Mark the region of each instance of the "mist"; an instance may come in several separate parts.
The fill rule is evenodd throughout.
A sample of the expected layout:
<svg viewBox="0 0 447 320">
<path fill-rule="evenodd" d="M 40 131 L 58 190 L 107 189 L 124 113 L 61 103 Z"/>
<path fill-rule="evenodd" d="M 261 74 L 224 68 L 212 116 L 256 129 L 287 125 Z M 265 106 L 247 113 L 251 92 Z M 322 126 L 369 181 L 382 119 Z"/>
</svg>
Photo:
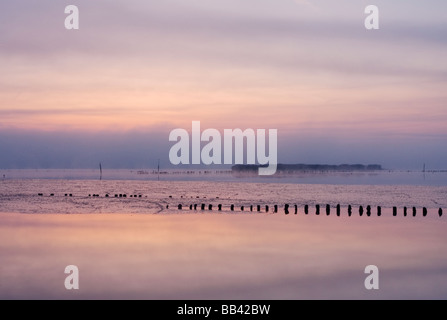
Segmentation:
<svg viewBox="0 0 447 320">
<path fill-rule="evenodd" d="M 162 168 L 176 168 L 181 169 L 206 167 L 211 169 L 230 168 L 230 165 L 181 165 L 173 166 L 169 160 L 169 151 L 175 142 L 168 142 L 169 133 L 172 128 L 154 130 L 146 129 L 121 132 L 103 131 L 94 132 L 72 131 L 10 130 L 0 130 L 0 169 L 78 169 L 97 168 L 101 161 L 103 168 L 118 169 L 135 169 L 156 168 L 159 160 Z M 417 170 L 422 168 L 425 162 L 427 170 L 447 169 L 447 137 L 437 136 L 411 136 L 387 137 L 380 134 L 360 137 L 357 133 L 350 137 L 340 134 L 326 135 L 315 132 L 292 132 L 282 133 L 278 131 L 278 163 L 335 164 L 380 164 L 385 169 Z"/>
</svg>

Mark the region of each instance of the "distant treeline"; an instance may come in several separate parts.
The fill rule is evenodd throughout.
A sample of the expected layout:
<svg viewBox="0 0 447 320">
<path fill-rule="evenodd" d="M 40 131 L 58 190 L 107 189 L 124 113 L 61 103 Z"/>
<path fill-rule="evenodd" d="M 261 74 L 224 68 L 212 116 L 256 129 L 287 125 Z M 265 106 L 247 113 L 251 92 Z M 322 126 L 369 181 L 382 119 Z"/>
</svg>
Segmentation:
<svg viewBox="0 0 447 320">
<path fill-rule="evenodd" d="M 306 171 L 369 171 L 382 170 L 382 166 L 377 164 L 371 164 L 367 165 L 359 164 L 343 164 L 339 165 L 313 164 L 277 164 L 277 172 L 293 172 L 297 171 L 301 172 Z M 266 167 L 266 165 L 235 165 L 231 167 L 233 172 L 248 172 L 257 171 L 259 167 Z"/>
</svg>

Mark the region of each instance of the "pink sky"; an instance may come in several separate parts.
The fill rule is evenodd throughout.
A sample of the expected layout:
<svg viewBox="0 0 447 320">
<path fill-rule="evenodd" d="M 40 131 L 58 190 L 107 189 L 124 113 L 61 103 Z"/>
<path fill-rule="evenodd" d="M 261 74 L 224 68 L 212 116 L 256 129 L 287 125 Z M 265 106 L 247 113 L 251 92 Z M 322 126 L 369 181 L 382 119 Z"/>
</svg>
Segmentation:
<svg viewBox="0 0 447 320">
<path fill-rule="evenodd" d="M 243 1 L 189 1 L 172 0 L 143 3 L 139 1 L 111 1 L 106 5 L 77 0 L 80 13 L 80 30 L 65 30 L 64 25 L 64 5 L 48 1 L 37 4 L 31 1 L 20 1 L 1 5 L 0 66 L 0 129 L 77 132 L 151 130 L 182 127 L 188 129 L 192 120 L 200 120 L 205 127 L 219 128 L 276 128 L 287 137 L 300 136 L 307 131 L 341 139 L 354 136 L 358 139 L 375 136 L 378 143 L 384 136 L 413 138 L 427 135 L 442 141 L 447 135 L 447 99 L 446 21 L 447 3 L 431 0 L 432 6 L 416 1 L 407 1 L 403 11 L 401 5 L 376 0 L 381 14 L 381 30 L 367 31 L 363 26 L 365 2 L 340 1 L 335 4 L 330 1 L 255 0 Z M 438 149 L 446 146 L 438 142 Z"/>
</svg>

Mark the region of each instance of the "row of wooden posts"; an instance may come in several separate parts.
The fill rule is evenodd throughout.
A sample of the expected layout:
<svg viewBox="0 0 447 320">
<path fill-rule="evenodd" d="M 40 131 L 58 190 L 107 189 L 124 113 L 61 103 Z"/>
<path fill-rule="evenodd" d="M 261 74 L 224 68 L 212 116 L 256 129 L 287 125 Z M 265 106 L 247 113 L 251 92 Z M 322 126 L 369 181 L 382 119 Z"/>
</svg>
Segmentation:
<svg viewBox="0 0 447 320">
<path fill-rule="evenodd" d="M 214 206 L 210 203 L 207 207 L 205 203 L 200 205 L 196 204 L 189 204 L 189 210 L 198 210 L 198 208 L 203 211 L 207 209 L 212 212 Z M 298 206 L 294 204 L 292 208 L 289 204 L 284 204 L 284 213 L 287 215 L 291 213 L 298 214 Z M 361 217 L 364 213 L 368 216 L 371 216 L 372 212 L 372 209 L 370 205 L 368 205 L 365 210 L 363 206 L 359 206 L 358 212 Z M 246 210 L 252 212 L 256 209 L 256 212 L 261 212 L 262 210 L 261 205 L 256 205 L 256 208 L 252 205 L 246 207 L 241 205 L 240 211 L 244 211 Z M 336 213 L 337 217 L 341 215 L 341 207 L 339 203 L 335 208 Z M 321 208 L 318 203 L 315 207 L 315 214 L 319 216 L 321 212 Z M 331 207 L 328 203 L 325 208 L 326 215 L 330 215 L 331 211 Z M 350 204 L 347 209 L 348 216 L 351 216 L 353 212 L 353 208 Z M 377 205 L 377 216 L 382 216 L 382 207 Z M 409 214 L 409 208 L 403 206 L 403 215 L 406 216 Z M 427 208 L 423 206 L 422 210 L 422 214 L 424 217 L 427 216 L 428 212 Z M 417 212 L 417 207 L 411 207 L 412 216 L 416 216 Z M 306 215 L 309 214 L 309 205 L 304 205 L 304 212 Z M 398 208 L 393 206 L 393 216 L 397 216 L 398 212 Z M 278 213 L 278 205 L 274 205 L 272 211 L 274 213 Z M 265 205 L 264 212 L 268 213 L 270 209 L 269 205 Z M 437 214 L 441 217 L 443 215 L 443 211 L 440 207 Z M 217 210 L 222 212 L 222 204 L 217 204 Z M 177 206 L 178 210 L 183 210 L 184 205 L 180 204 Z M 231 211 L 235 211 L 235 205 L 231 203 L 230 208 Z M 166 208 L 169 208 L 168 204 Z"/>
<path fill-rule="evenodd" d="M 126 194 L 115 194 L 114 197 L 117 198 L 127 198 L 128 195 Z M 134 197 L 135 198 L 142 198 L 142 195 L 138 195 L 134 194 L 136 195 L 129 195 L 130 198 Z M 100 195 L 98 194 L 89 194 L 88 197 L 100 197 Z M 67 197 L 73 197 L 73 194 L 71 194 L 65 193 L 64 196 Z M 107 194 L 104 196 L 107 198 L 111 197 L 111 195 Z M 38 196 L 44 196 L 44 194 L 42 193 L 38 193 Z M 51 192 L 50 197 L 56 196 L 54 195 L 56 194 L 52 193 Z"/>
<path fill-rule="evenodd" d="M 203 211 L 207 209 L 212 212 L 214 206 L 210 203 L 207 207 L 205 203 L 200 205 L 196 204 L 189 204 L 189 210 L 198 210 L 198 208 Z M 261 205 L 256 205 L 256 207 L 252 205 L 248 206 L 241 206 L 239 211 L 244 211 L 246 210 L 252 212 L 256 210 L 257 213 L 262 211 Z M 298 207 L 296 204 L 292 206 L 285 204 L 284 207 L 284 212 L 286 215 L 293 212 L 294 214 L 298 214 Z M 361 217 L 364 213 L 368 216 L 371 216 L 372 212 L 372 208 L 369 204 L 366 209 L 362 206 L 359 205 L 358 212 Z M 417 208 L 413 206 L 412 208 L 403 207 L 403 215 L 405 216 L 409 215 L 411 210 L 412 217 L 417 215 Z M 322 210 L 319 204 L 315 204 L 315 214 L 319 216 Z M 341 215 L 341 207 L 339 203 L 335 208 L 337 217 Z M 331 206 L 326 203 L 325 209 L 326 215 L 330 215 L 331 211 Z M 114 198 L 127 198 L 127 194 L 115 194 Z M 353 209 L 350 204 L 347 209 L 348 216 L 352 216 Z M 427 216 L 428 212 L 427 207 L 422 207 L 422 216 Z M 275 204 L 272 209 L 272 213 L 278 213 L 279 206 Z M 304 205 L 304 213 L 309 215 L 309 205 Z M 377 206 L 377 216 L 381 216 L 382 212 L 381 206 Z M 398 208 L 394 205 L 393 210 L 393 216 L 397 216 L 398 212 Z M 130 195 L 129 198 L 142 198 L 142 195 Z M 441 218 L 443 214 L 443 209 L 439 207 L 438 214 Z M 270 209 L 269 205 L 265 205 L 264 212 L 268 213 Z M 223 205 L 218 203 L 217 208 L 218 211 L 222 211 Z M 88 197 L 100 197 L 100 194 L 89 194 Z M 235 211 L 235 205 L 231 203 L 230 208 L 231 211 Z M 183 210 L 183 205 L 179 203 L 178 210 Z M 65 197 L 72 197 L 72 194 L 65 194 Z M 104 196 L 109 199 L 109 193 Z M 43 193 L 38 193 L 39 196 L 43 196 Z M 54 197 L 54 192 L 49 195 Z M 165 208 L 169 208 L 168 204 Z"/>
</svg>

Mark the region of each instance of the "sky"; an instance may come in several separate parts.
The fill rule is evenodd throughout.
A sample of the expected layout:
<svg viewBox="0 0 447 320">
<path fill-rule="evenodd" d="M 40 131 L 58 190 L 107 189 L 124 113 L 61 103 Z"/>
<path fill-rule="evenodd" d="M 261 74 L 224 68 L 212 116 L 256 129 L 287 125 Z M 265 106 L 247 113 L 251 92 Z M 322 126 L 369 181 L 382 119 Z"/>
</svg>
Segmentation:
<svg viewBox="0 0 447 320">
<path fill-rule="evenodd" d="M 177 128 L 191 129 L 191 121 L 200 121 L 202 128 L 231 129 L 278 129 L 278 162 L 283 163 L 309 163 L 330 164 L 353 163 L 377 163 L 391 169 L 421 169 L 425 162 L 428 169 L 447 169 L 447 2 L 443 0 L 414 1 L 410 0 L 339 1 L 323 0 L 181 0 L 80 1 L 19 0 L 0 2 L 0 168 L 96 168 L 99 162 L 109 168 L 154 168 L 159 158 L 164 167 L 169 167 L 170 131 Z M 371 3 L 379 7 L 379 30 L 368 30 L 364 27 L 365 7 Z M 76 5 L 79 9 L 79 30 L 65 30 L 66 5 Z"/>
</svg>

